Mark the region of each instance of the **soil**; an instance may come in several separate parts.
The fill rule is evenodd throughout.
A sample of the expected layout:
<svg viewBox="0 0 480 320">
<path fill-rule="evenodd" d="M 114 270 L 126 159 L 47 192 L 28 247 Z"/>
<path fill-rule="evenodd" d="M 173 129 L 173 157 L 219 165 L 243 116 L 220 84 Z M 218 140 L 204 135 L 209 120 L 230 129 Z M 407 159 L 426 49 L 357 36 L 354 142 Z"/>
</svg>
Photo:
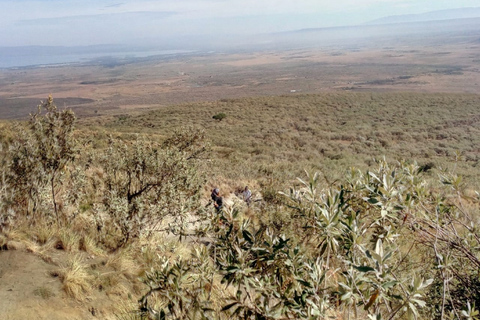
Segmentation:
<svg viewBox="0 0 480 320">
<path fill-rule="evenodd" d="M 95 319 L 81 304 L 66 297 L 59 279 L 50 275 L 59 267 L 45 262 L 40 258 L 31 253 L 26 252 L 19 250 L 10 250 L 6 251 L 0 251 L 0 319 L 6 320 L 43 319 L 47 320 L 74 319 Z"/>
</svg>

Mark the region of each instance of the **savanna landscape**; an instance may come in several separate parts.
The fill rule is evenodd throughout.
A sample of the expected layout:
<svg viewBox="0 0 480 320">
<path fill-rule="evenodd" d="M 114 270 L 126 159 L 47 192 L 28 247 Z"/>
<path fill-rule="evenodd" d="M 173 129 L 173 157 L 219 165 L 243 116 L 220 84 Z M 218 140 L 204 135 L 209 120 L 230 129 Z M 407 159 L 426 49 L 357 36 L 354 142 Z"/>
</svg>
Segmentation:
<svg viewBox="0 0 480 320">
<path fill-rule="evenodd" d="M 479 167 L 480 153 L 480 28 L 470 33 L 419 38 L 357 40 L 352 44 L 332 43 L 301 48 L 177 54 L 124 61 L 120 59 L 98 60 L 80 64 L 0 69 L 1 164 L 2 168 L 0 218 L 0 319 L 479 319 L 480 295 Z M 218 212 L 211 202 L 211 190 L 218 188 L 225 204 Z M 252 190 L 252 200 L 246 203 L 241 194 L 246 185 Z"/>
</svg>

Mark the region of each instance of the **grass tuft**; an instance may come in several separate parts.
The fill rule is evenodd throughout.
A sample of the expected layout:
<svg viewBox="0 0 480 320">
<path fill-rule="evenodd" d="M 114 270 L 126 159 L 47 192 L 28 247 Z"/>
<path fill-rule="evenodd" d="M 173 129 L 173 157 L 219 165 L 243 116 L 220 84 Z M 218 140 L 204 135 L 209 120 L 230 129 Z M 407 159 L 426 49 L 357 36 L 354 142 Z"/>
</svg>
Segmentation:
<svg viewBox="0 0 480 320">
<path fill-rule="evenodd" d="M 80 301 L 84 301 L 90 293 L 92 285 L 93 277 L 89 273 L 84 263 L 81 255 L 77 255 L 67 261 L 57 273 L 60 278 L 62 282 L 63 288 L 67 295 L 75 299 Z"/>
</svg>

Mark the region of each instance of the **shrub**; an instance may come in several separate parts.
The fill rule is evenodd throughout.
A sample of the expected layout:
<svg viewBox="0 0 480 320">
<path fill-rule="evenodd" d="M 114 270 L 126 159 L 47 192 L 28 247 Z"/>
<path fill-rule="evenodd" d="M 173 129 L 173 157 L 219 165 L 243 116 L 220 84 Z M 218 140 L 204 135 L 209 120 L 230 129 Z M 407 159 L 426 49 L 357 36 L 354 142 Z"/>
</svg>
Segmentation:
<svg viewBox="0 0 480 320">
<path fill-rule="evenodd" d="M 222 119 L 226 118 L 226 114 L 224 113 L 219 113 L 215 115 L 212 118 L 219 121 L 224 120 Z"/>
<path fill-rule="evenodd" d="M 106 211 L 109 215 L 114 226 L 122 234 L 117 241 L 119 247 L 138 237 L 142 234 L 150 233 L 154 230 L 168 217 L 173 218 L 168 230 L 177 233 L 182 233 L 187 213 L 195 209 L 199 204 L 198 200 L 204 181 L 197 171 L 197 159 L 206 149 L 202 131 L 187 130 L 175 134 L 161 145 L 149 142 L 137 136 L 136 140 L 131 143 L 110 139 L 109 146 L 104 155 L 101 162 L 104 172 L 104 178 L 106 187 L 103 201 Z"/>
<path fill-rule="evenodd" d="M 32 213 L 35 214 L 43 192 L 48 190 L 54 211 L 57 224 L 60 224 L 59 208 L 57 202 L 58 185 L 62 179 L 62 170 L 75 159 L 75 141 L 72 136 L 75 122 L 75 114 L 70 110 L 58 111 L 50 95 L 46 101 L 38 106 L 38 111 L 31 116 L 27 126 L 20 133 L 19 139 L 12 144 L 9 150 L 9 161 L 8 166 L 9 172 L 8 183 L 14 190 L 13 198 L 22 206 L 28 210 L 30 200 L 32 204 Z"/>
<path fill-rule="evenodd" d="M 285 210 L 295 222 L 286 224 L 283 229 L 265 225 L 255 226 L 235 208 L 228 208 L 219 214 L 202 217 L 205 222 L 200 230 L 203 237 L 210 240 L 206 246 L 198 246 L 197 257 L 184 261 L 168 262 L 146 274 L 144 281 L 151 288 L 141 301 L 140 309 L 153 318 L 159 314 L 160 318 L 261 319 L 311 319 L 315 318 L 398 319 L 441 318 L 450 311 L 474 318 L 478 311 L 474 307 L 480 295 L 478 281 L 480 235 L 476 227 L 478 199 L 461 197 L 461 178 L 443 173 L 441 180 L 448 189 L 429 186 L 423 178 L 419 165 L 402 163 L 392 165 L 383 160 L 378 162 L 378 167 L 365 173 L 354 169 L 339 183 L 324 186 L 319 174 L 307 174 L 306 179 L 299 179 L 300 185 L 284 193 L 289 209 L 279 205 L 278 210 Z M 150 300 L 153 294 L 159 296 L 161 307 L 156 308 Z M 221 285 L 213 285 L 220 277 Z M 221 297 L 217 302 L 211 297 Z"/>
</svg>

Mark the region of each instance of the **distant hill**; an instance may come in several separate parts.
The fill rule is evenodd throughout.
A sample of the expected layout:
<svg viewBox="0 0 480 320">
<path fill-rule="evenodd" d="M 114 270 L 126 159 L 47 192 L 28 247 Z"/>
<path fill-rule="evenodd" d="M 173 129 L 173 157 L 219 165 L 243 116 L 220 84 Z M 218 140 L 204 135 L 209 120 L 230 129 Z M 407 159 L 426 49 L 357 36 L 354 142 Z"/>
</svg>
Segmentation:
<svg viewBox="0 0 480 320">
<path fill-rule="evenodd" d="M 472 7 L 468 8 L 462 8 L 445 10 L 433 11 L 420 14 L 399 15 L 389 16 L 371 21 L 367 22 L 366 25 L 391 24 L 398 23 L 421 22 L 443 20 L 459 19 L 472 18 L 480 17 L 480 7 Z"/>
</svg>

